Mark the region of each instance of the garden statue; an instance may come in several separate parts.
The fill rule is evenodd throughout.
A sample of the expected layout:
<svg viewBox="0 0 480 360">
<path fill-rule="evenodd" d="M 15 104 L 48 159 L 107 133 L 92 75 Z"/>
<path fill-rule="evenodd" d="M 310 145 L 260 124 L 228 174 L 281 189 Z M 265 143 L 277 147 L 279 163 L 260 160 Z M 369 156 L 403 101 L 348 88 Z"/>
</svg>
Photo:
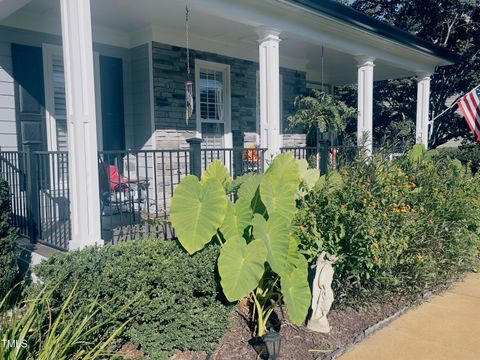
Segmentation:
<svg viewBox="0 0 480 360">
<path fill-rule="evenodd" d="M 327 315 L 334 300 L 334 294 L 331 286 L 334 274 L 333 265 L 337 259 L 336 257 L 328 257 L 325 252 L 322 252 L 317 260 L 315 277 L 313 282 L 312 293 L 312 301 L 311 308 L 312 312 L 310 320 L 308 322 L 307 327 L 312 330 L 323 333 L 327 333 L 331 330 L 328 322 Z"/>
</svg>

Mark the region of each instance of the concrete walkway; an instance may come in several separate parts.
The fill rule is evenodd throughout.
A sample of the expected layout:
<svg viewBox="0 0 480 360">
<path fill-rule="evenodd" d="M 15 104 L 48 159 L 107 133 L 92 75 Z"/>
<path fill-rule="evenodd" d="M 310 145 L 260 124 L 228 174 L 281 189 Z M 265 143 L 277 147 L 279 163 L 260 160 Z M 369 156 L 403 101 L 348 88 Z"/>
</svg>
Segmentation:
<svg viewBox="0 0 480 360">
<path fill-rule="evenodd" d="M 337 359 L 344 360 L 456 360 L 480 360 L 480 274 L 471 273 L 462 281 L 443 294 L 432 298 L 427 302 L 401 316 L 386 327 L 363 341 L 346 354 Z"/>
</svg>

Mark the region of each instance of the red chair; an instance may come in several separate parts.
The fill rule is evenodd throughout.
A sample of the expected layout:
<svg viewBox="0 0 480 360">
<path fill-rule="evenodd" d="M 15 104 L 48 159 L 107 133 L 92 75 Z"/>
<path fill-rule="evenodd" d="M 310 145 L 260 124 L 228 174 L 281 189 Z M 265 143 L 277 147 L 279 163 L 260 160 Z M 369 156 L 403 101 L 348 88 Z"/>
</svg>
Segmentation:
<svg viewBox="0 0 480 360">
<path fill-rule="evenodd" d="M 133 206 L 135 191 L 131 188 L 127 178 L 120 175 L 118 169 L 115 165 L 111 165 L 105 162 L 99 162 L 99 181 L 101 193 L 102 204 L 101 208 L 102 214 L 105 214 L 107 208 L 110 214 L 125 212 L 133 212 L 134 208 Z"/>
</svg>

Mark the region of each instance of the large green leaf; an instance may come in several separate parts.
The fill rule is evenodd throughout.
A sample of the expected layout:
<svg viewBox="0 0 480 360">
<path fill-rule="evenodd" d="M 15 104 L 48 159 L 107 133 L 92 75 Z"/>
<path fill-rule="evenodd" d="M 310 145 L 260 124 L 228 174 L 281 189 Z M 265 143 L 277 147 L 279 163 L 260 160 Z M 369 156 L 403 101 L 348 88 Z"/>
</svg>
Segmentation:
<svg viewBox="0 0 480 360">
<path fill-rule="evenodd" d="M 217 179 L 213 178 L 206 180 L 202 185 L 195 176 L 191 175 L 184 178 L 175 190 L 171 205 L 170 214 L 171 221 L 180 242 L 190 255 L 201 249 L 209 242 L 223 222 L 227 208 L 227 198 L 223 187 Z"/>
<path fill-rule="evenodd" d="M 287 306 L 289 318 L 292 323 L 296 325 L 300 325 L 305 321 L 311 302 L 311 296 L 308 278 L 308 262 L 303 258 L 295 269 L 288 273 L 281 275 L 281 287 L 284 300 Z"/>
<path fill-rule="evenodd" d="M 239 300 L 247 296 L 252 290 L 256 288 L 264 272 L 264 264 L 266 260 L 267 251 L 262 241 L 254 240 L 247 245 L 245 239 L 240 236 L 236 236 L 227 240 L 222 247 L 218 261 L 218 266 L 222 289 L 226 297 L 230 301 L 234 301 Z"/>
<path fill-rule="evenodd" d="M 253 216 L 252 211 L 248 202 L 241 198 L 234 204 L 229 203 L 225 218 L 223 223 L 220 229 L 225 239 L 233 237 L 237 235 L 242 237 L 246 227 L 250 224 Z"/>
<path fill-rule="evenodd" d="M 208 179 L 214 178 L 218 180 L 222 185 L 222 186 L 227 187 L 232 181 L 228 170 L 222 162 L 218 160 L 214 160 L 209 166 L 202 176 L 201 183 L 205 184 Z"/>
<path fill-rule="evenodd" d="M 302 159 L 298 161 L 298 163 L 299 175 L 301 180 L 305 187 L 308 191 L 312 190 L 316 183 L 319 179 L 320 175 L 320 173 L 318 169 L 308 169 L 308 162 L 304 159 Z"/>
<path fill-rule="evenodd" d="M 276 213 L 283 218 L 286 223 L 290 223 L 296 211 L 296 206 L 295 199 L 300 182 L 298 162 L 291 153 L 283 153 L 276 157 L 261 180 L 260 185 L 260 191 L 261 199 L 268 212 L 269 216 Z"/>
<path fill-rule="evenodd" d="M 294 270 L 304 258 L 302 254 L 298 251 L 298 246 L 300 242 L 298 238 L 291 234 L 290 237 L 289 246 L 287 255 L 286 268 L 286 272 L 288 273 Z"/>
<path fill-rule="evenodd" d="M 284 219 L 276 214 L 271 215 L 267 222 L 260 214 L 255 214 L 253 220 L 253 234 L 256 239 L 263 241 L 267 250 L 267 260 L 272 270 L 278 274 L 284 273 L 287 268 L 286 264 L 290 242 L 289 229 L 289 225 L 284 220 Z"/>
<path fill-rule="evenodd" d="M 253 175 L 247 179 L 241 186 L 238 192 L 239 199 L 241 199 L 249 203 L 254 213 L 264 214 L 266 211 L 265 206 L 262 201 L 260 197 L 259 188 L 263 175 Z"/>
</svg>

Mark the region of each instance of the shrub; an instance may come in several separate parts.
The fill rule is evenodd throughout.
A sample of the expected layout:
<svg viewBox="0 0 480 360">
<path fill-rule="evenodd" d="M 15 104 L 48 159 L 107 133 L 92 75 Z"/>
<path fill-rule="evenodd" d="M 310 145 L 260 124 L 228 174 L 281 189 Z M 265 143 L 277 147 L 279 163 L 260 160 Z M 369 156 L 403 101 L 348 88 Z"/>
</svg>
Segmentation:
<svg viewBox="0 0 480 360">
<path fill-rule="evenodd" d="M 228 329 L 230 310 L 217 299 L 217 283 L 215 277 L 215 261 L 220 250 L 215 246 L 210 246 L 193 256 L 189 256 L 174 241 L 148 240 L 139 240 L 128 243 L 100 248 L 89 248 L 56 256 L 35 267 L 35 271 L 47 284 L 60 281 L 60 285 L 53 294 L 55 301 L 54 308 L 58 309 L 68 296 L 74 285 L 78 283 L 72 305 L 79 307 L 85 302 L 98 297 L 99 302 L 109 304 L 105 311 L 98 314 L 98 321 L 102 321 L 111 312 L 115 312 L 133 298 L 135 303 L 117 318 L 118 323 L 131 319 L 121 336 L 123 341 L 130 341 L 141 349 L 152 359 L 166 358 L 174 349 L 187 350 L 210 350 Z"/>
<path fill-rule="evenodd" d="M 117 314 L 113 313 L 103 322 L 94 322 L 95 316 L 102 309 L 102 305 L 109 304 L 100 304 L 94 299 L 77 308 L 73 316 L 69 316 L 70 304 L 75 288 L 63 304 L 58 314 L 53 319 L 50 309 L 51 296 L 54 288 L 45 288 L 34 297 L 23 301 L 10 308 L 9 303 L 9 294 L 0 303 L 0 358 L 5 360 L 32 359 L 45 360 L 49 359 L 64 360 L 74 360 L 78 359 L 89 360 L 108 357 L 107 347 L 122 330 L 126 324 L 122 324 L 110 333 L 104 335 L 102 339 L 90 340 L 92 334 L 104 329 L 115 320 Z"/>
<path fill-rule="evenodd" d="M 476 172 L 480 169 L 480 148 L 476 143 L 475 145 L 465 145 L 458 148 L 444 148 L 438 149 L 441 156 L 448 157 L 453 159 L 457 159 L 465 165 L 471 166 L 473 171 Z"/>
<path fill-rule="evenodd" d="M 313 192 L 300 205 L 301 209 L 296 218 L 297 232 L 301 240 L 301 249 L 312 263 L 322 250 L 338 256 L 339 260 L 336 265 L 334 285 L 337 301 L 353 303 L 376 300 L 385 300 L 396 294 L 415 296 L 421 291 L 444 283 L 454 275 L 471 268 L 478 259 L 480 224 L 480 202 L 477 196 L 471 196 L 480 192 L 480 179 L 472 175 L 459 161 L 439 157 L 437 152 L 423 152 L 416 146 L 409 156 L 391 162 L 382 156 L 377 156 L 367 163 L 363 160 L 321 179 Z"/>
<path fill-rule="evenodd" d="M 16 234 L 11 225 L 10 196 L 7 182 L 1 179 L 0 180 L 0 270 L 0 299 L 2 299 L 7 293 L 11 287 L 18 273 L 18 267 L 17 263 L 18 257 L 18 252 L 16 246 Z"/>
</svg>

